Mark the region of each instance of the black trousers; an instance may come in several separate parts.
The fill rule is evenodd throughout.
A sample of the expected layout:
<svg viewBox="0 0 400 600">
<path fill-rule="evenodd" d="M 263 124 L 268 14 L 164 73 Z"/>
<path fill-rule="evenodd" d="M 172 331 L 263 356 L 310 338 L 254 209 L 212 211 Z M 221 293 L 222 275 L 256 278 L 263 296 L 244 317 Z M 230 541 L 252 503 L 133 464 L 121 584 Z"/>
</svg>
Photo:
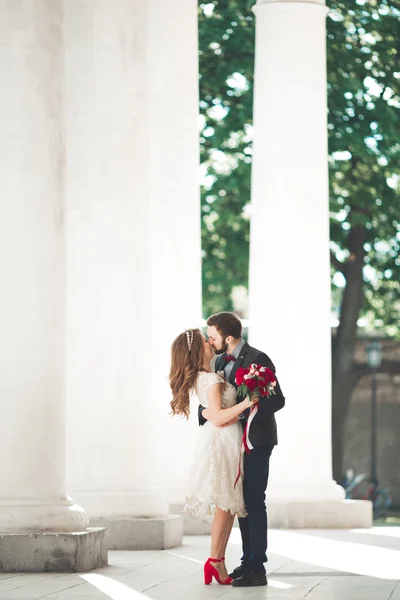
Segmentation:
<svg viewBox="0 0 400 600">
<path fill-rule="evenodd" d="M 265 502 L 265 494 L 268 482 L 270 457 L 274 446 L 261 446 L 259 447 L 254 447 L 249 454 L 244 454 L 244 477 L 243 488 L 245 505 L 248 515 L 246 518 L 239 518 L 239 524 L 241 533 L 243 553 L 242 559 L 243 563 L 260 572 L 266 572 L 263 563 L 267 561 L 267 514 Z"/>
</svg>

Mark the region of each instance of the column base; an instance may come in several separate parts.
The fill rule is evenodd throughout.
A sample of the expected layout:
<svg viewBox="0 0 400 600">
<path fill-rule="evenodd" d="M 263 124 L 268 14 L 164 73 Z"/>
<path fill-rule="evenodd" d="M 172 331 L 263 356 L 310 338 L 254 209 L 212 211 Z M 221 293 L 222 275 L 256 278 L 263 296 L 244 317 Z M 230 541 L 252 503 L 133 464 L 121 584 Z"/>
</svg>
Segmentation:
<svg viewBox="0 0 400 600">
<path fill-rule="evenodd" d="M 166 516 L 144 518 L 134 517 L 120 517 L 98 518 L 90 519 L 90 525 L 97 527 L 102 527 L 106 528 L 106 542 L 109 550 L 158 550 L 176 547 L 182 545 L 183 529 L 183 518 L 179 515 L 170 515 Z"/>
<path fill-rule="evenodd" d="M 63 533 L 32 532 L 28 533 L 0 533 L 0 572 L 6 573 L 23 572 L 83 572 L 108 565 L 107 548 L 105 540 L 105 530 L 101 528 L 89 528 L 85 531 L 76 533 L 67 532 Z"/>
<path fill-rule="evenodd" d="M 5 501 L 0 501 L 0 532 L 7 533 L 13 533 L 18 532 L 25 533 L 30 532 L 34 533 L 43 532 L 68 532 L 75 533 L 80 531 L 85 532 L 89 524 L 89 519 L 84 509 L 80 506 L 74 503 L 71 497 L 67 499 L 56 502 L 49 502 L 45 500 L 38 500 L 29 504 L 17 499 L 12 499 Z"/>
<path fill-rule="evenodd" d="M 344 500 L 322 501 L 314 500 L 316 501 L 307 501 L 281 502 L 273 501 L 267 502 L 268 514 L 268 528 L 285 529 L 336 529 L 371 528 L 373 523 L 372 508 L 372 504 L 370 501 L 358 500 Z"/>
</svg>

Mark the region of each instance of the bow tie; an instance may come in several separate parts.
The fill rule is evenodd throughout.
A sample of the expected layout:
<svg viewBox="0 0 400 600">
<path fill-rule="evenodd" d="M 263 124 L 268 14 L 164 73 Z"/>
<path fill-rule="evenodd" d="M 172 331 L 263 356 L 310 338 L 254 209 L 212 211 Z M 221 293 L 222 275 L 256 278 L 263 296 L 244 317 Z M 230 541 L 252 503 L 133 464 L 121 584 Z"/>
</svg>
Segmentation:
<svg viewBox="0 0 400 600">
<path fill-rule="evenodd" d="M 236 359 L 233 355 L 227 354 L 223 357 L 223 358 L 225 362 L 230 363 L 228 362 L 236 361 Z"/>
</svg>

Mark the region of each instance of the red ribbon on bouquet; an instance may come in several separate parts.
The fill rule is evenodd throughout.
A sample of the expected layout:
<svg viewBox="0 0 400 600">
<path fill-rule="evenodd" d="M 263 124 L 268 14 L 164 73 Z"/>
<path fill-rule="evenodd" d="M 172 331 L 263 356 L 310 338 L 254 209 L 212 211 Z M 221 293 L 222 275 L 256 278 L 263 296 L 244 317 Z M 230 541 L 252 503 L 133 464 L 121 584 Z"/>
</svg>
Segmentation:
<svg viewBox="0 0 400 600">
<path fill-rule="evenodd" d="M 247 453 L 245 454 L 250 454 L 250 451 L 254 448 L 250 441 L 249 436 L 250 427 L 251 423 L 258 412 L 258 407 L 256 403 L 251 407 L 248 420 L 245 426 L 241 444 L 239 462 L 238 470 L 238 474 L 234 484 L 234 489 L 241 476 L 241 466 L 242 454 Z"/>
</svg>

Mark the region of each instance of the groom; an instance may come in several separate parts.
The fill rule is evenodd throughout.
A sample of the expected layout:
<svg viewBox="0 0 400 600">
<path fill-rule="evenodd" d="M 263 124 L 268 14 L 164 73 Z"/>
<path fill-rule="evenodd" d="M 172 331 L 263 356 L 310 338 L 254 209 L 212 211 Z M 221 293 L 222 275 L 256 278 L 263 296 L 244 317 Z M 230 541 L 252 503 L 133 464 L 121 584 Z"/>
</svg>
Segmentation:
<svg viewBox="0 0 400 600">
<path fill-rule="evenodd" d="M 277 442 L 277 428 L 274 414 L 286 404 L 278 380 L 275 388 L 276 395 L 261 399 L 258 404 L 258 411 L 251 425 L 250 441 L 254 448 L 244 456 L 244 480 L 243 485 L 244 499 L 248 516 L 239 520 L 242 542 L 243 554 L 240 565 L 229 575 L 234 579 L 232 586 L 239 587 L 268 585 L 264 564 L 267 560 L 267 518 L 265 502 L 265 493 L 268 481 L 270 455 Z M 236 370 L 240 367 L 247 367 L 254 363 L 267 367 L 275 373 L 275 367 L 267 355 L 246 343 L 242 338 L 242 326 L 240 320 L 233 313 L 221 312 L 210 317 L 207 321 L 209 342 L 218 356 L 215 365 L 215 372 L 224 371 L 225 378 L 237 388 L 235 381 Z M 203 416 L 204 407 L 199 406 L 199 424 L 202 425 L 207 421 Z M 249 415 L 249 409 L 239 416 L 244 427 Z"/>
</svg>

